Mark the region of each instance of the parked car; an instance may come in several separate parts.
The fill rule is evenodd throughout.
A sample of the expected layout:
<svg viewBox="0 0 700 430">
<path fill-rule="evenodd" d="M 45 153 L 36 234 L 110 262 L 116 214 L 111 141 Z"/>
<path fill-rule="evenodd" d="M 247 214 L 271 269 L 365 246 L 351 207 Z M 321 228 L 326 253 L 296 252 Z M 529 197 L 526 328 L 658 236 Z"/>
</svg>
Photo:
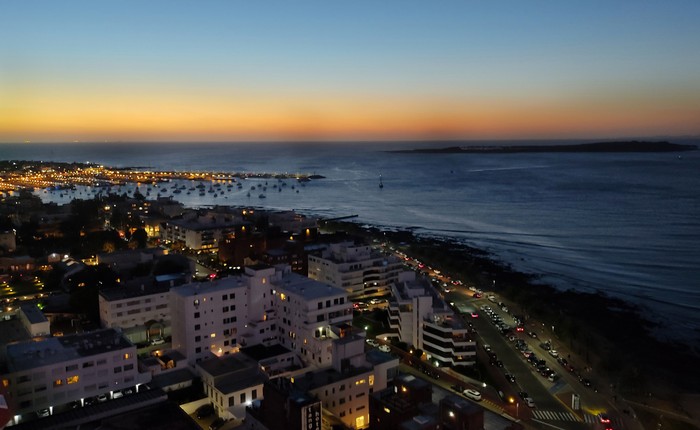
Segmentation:
<svg viewBox="0 0 700 430">
<path fill-rule="evenodd" d="M 207 404 L 200 406 L 195 412 L 196 417 L 199 419 L 205 418 L 211 416 L 215 411 L 214 407 L 210 404 Z"/>
<path fill-rule="evenodd" d="M 99 403 L 106 402 L 108 399 L 107 395 L 104 393 L 97 396 L 97 400 Z"/>
<path fill-rule="evenodd" d="M 151 345 L 160 345 L 165 343 L 165 341 L 164 339 L 160 337 L 156 337 L 156 338 L 151 339 Z"/>
<path fill-rule="evenodd" d="M 88 397 L 84 399 L 83 405 L 85 406 L 89 406 L 93 405 L 97 403 L 97 398 L 95 397 Z"/>
<path fill-rule="evenodd" d="M 218 417 L 210 424 L 209 429 L 210 430 L 217 430 L 221 427 L 226 423 L 226 420 L 220 417 Z"/>
<path fill-rule="evenodd" d="M 50 410 L 47 408 L 43 408 L 45 409 L 41 409 L 36 412 L 38 417 L 46 417 L 50 416 Z"/>
</svg>

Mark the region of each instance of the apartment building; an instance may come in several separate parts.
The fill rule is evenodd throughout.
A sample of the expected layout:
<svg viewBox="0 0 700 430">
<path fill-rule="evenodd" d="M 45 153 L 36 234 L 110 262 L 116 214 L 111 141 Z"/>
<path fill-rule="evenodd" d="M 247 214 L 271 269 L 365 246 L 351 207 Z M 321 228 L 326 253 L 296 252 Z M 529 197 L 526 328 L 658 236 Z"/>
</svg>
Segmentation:
<svg viewBox="0 0 700 430">
<path fill-rule="evenodd" d="M 268 346 L 279 344 L 299 354 L 304 363 L 327 367 L 331 362 L 331 341 L 342 336 L 352 320 L 352 308 L 345 291 L 312 280 L 292 272 L 290 266 L 278 266 L 254 265 L 246 267 L 242 276 L 229 277 L 211 282 L 190 284 L 171 289 L 172 345 L 183 353 L 194 364 L 213 354 L 219 356 L 236 352 L 241 347 L 263 344 Z"/>
<path fill-rule="evenodd" d="M 364 336 L 349 334 L 344 337 L 333 341 L 332 349 L 333 362 L 331 367 L 308 372 L 304 376 L 292 379 L 293 386 L 297 389 L 321 400 L 323 409 L 337 417 L 345 426 L 356 429 L 366 428 L 370 425 L 369 406 L 369 395 L 376 390 L 383 390 L 389 381 L 397 375 L 399 359 L 374 349 L 365 355 L 364 348 Z"/>
<path fill-rule="evenodd" d="M 170 298 L 170 283 L 165 283 L 160 285 L 122 285 L 118 288 L 105 289 L 100 291 L 98 298 L 101 325 L 105 328 L 120 328 L 126 331 L 133 342 L 142 342 L 147 341 L 154 337 L 162 337 L 170 334 L 170 312 L 169 308 Z"/>
<path fill-rule="evenodd" d="M 201 216 L 197 215 L 192 217 L 164 221 L 160 230 L 160 238 L 167 243 L 180 243 L 186 248 L 197 250 L 214 250 L 218 249 L 219 245 L 225 238 L 239 234 L 244 234 L 246 230 L 252 228 L 251 223 L 239 219 L 218 214 L 210 214 L 212 215 Z"/>
<path fill-rule="evenodd" d="M 470 366 L 475 363 L 476 355 L 476 343 L 474 337 L 473 329 L 466 324 L 448 307 L 430 284 L 424 279 L 415 279 L 414 275 L 402 274 L 400 281 L 392 286 L 392 296 L 389 302 L 389 324 L 392 329 L 397 331 L 400 340 L 410 345 L 423 350 L 431 362 L 439 366 Z"/>
<path fill-rule="evenodd" d="M 344 289 L 351 299 L 357 299 L 367 296 L 384 294 L 390 292 L 390 286 L 398 280 L 398 275 L 402 270 L 402 263 L 398 257 L 385 255 L 368 245 L 358 244 L 352 241 L 342 241 L 342 242 L 330 244 L 319 256 L 309 255 L 308 266 L 308 276 L 312 279 Z"/>
<path fill-rule="evenodd" d="M 236 418 L 241 419 L 245 418 L 245 409 L 255 400 L 263 397 L 263 385 L 267 379 L 266 375 L 261 371 L 257 362 L 242 353 L 220 357 L 215 357 L 198 363 L 196 369 L 202 380 L 204 390 L 216 410 L 218 416 L 229 419 Z"/>
<path fill-rule="evenodd" d="M 150 373 L 139 374 L 136 356 L 136 347 L 115 329 L 104 329 L 97 331 L 61 337 L 52 337 L 37 341 L 28 341 L 7 345 L 6 350 L 8 372 L 4 374 L 2 382 L 9 390 L 8 402 L 17 415 L 15 424 L 22 420 L 22 415 L 45 409 L 51 410 L 56 406 L 104 394 L 110 397 L 113 391 L 148 382 L 150 378 Z"/>
</svg>

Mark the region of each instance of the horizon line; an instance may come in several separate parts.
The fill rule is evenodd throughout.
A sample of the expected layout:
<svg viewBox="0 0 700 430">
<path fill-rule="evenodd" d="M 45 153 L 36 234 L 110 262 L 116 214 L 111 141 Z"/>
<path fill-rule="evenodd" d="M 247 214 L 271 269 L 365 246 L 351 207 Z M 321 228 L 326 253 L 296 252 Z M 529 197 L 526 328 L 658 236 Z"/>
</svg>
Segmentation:
<svg viewBox="0 0 700 430">
<path fill-rule="evenodd" d="M 289 140 L 271 139 L 249 140 L 121 140 L 96 140 L 34 141 L 30 140 L 18 141 L 1 141 L 0 145 L 57 144 L 132 144 L 141 143 L 164 144 L 249 144 L 258 143 L 262 144 L 273 143 L 304 144 L 329 143 L 334 144 L 341 144 L 358 143 L 362 144 L 375 143 L 424 143 L 429 142 L 433 143 L 468 142 L 519 142 L 542 141 L 589 141 L 600 142 L 663 139 L 700 139 L 700 134 L 696 135 L 667 135 L 612 137 L 564 137 L 560 138 L 554 137 L 530 138 L 468 138 L 408 139 L 351 139 L 345 140 L 323 139 L 310 139 L 306 140 L 296 139 Z"/>
</svg>

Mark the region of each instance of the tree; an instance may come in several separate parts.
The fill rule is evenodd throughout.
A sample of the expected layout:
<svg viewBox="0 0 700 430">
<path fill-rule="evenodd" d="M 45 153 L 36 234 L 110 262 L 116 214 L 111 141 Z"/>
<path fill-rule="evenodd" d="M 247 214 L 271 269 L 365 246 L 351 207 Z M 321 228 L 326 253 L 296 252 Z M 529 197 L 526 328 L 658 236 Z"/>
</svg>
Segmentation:
<svg viewBox="0 0 700 430">
<path fill-rule="evenodd" d="M 148 241 L 148 236 L 146 232 L 143 228 L 137 228 L 133 233 L 130 240 L 130 244 L 135 244 L 135 247 L 140 248 L 146 248 Z"/>
</svg>

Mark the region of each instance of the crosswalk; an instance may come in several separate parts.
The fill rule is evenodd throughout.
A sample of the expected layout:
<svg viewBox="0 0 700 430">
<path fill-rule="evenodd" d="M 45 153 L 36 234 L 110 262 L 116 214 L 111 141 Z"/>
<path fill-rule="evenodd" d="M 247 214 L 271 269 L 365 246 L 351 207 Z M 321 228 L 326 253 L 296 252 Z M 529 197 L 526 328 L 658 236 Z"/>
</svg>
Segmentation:
<svg viewBox="0 0 700 430">
<path fill-rule="evenodd" d="M 532 411 L 534 419 L 553 421 L 585 422 L 587 424 L 599 424 L 600 420 L 598 416 L 586 413 L 583 414 L 583 420 L 574 414 L 570 412 L 550 411 L 537 409 Z M 623 428 L 623 423 L 621 419 L 617 418 L 612 418 L 612 424 L 614 428 Z"/>
<path fill-rule="evenodd" d="M 570 412 L 549 411 L 543 410 L 534 410 L 533 415 L 536 419 L 554 421 L 567 421 L 580 422 L 581 420 L 577 416 Z"/>
<path fill-rule="evenodd" d="M 584 414 L 584 421 L 588 424 L 596 424 L 600 423 L 600 419 L 598 416 L 589 414 L 585 413 L 587 414 Z M 611 417 L 611 421 L 612 427 L 616 429 L 623 428 L 624 426 L 623 420 L 619 418 Z"/>
</svg>

